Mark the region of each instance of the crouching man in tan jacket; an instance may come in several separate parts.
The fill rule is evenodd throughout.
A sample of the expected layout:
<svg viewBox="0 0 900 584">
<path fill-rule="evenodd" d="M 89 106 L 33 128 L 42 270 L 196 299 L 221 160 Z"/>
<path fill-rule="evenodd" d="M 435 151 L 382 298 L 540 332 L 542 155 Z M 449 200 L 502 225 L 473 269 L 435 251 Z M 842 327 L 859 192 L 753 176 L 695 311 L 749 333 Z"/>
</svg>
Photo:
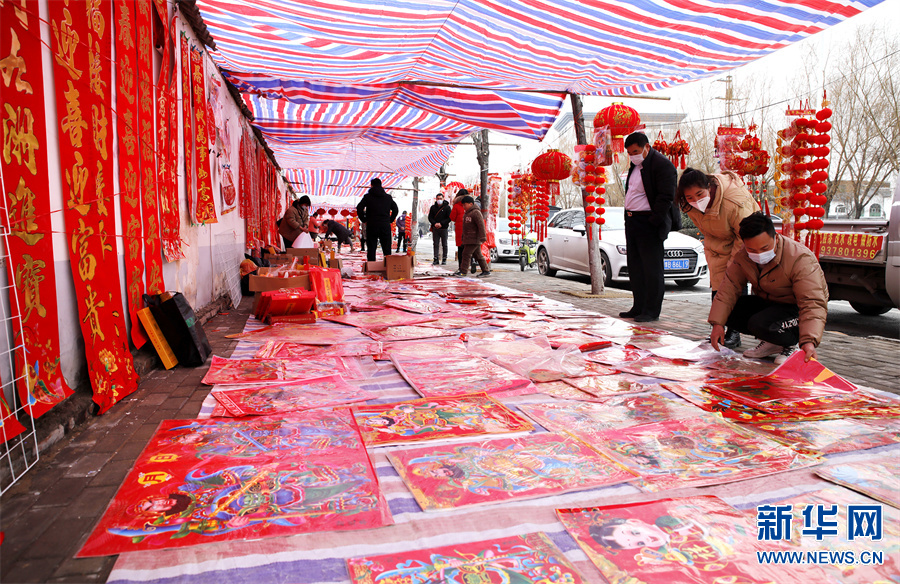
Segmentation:
<svg viewBox="0 0 900 584">
<path fill-rule="evenodd" d="M 762 341 L 757 347 L 744 352 L 744 356 L 758 358 L 776 355 L 775 361 L 780 364 L 795 351 L 798 343 L 805 354 L 805 361 L 816 358 L 816 348 L 821 341 L 827 317 L 828 292 L 824 274 L 814 254 L 804 245 L 777 234 L 770 218 L 758 212 L 740 221 L 739 234 L 744 246 L 733 258 L 727 269 L 713 301 L 708 320 L 712 325 L 711 344 L 717 350 L 723 340 L 726 326 L 756 337 Z M 741 297 L 741 292 L 749 281 L 753 295 Z"/>
</svg>

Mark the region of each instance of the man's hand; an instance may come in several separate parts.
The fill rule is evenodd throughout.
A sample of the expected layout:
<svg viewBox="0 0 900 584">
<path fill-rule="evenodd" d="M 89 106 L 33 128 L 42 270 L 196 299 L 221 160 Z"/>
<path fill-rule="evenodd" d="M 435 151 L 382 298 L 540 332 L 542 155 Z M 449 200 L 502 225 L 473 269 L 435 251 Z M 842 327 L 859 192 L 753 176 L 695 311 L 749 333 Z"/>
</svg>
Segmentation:
<svg viewBox="0 0 900 584">
<path fill-rule="evenodd" d="M 801 345 L 801 348 L 805 354 L 805 362 L 808 362 L 813 359 L 817 360 L 817 356 L 816 349 L 814 344 L 810 342 L 806 342 Z"/>
<path fill-rule="evenodd" d="M 439 223 L 435 223 L 434 226 L 434 228 L 439 229 L 441 228 L 441 224 Z"/>
<path fill-rule="evenodd" d="M 721 325 L 713 325 L 712 331 L 710 335 L 710 341 L 711 345 L 716 351 L 720 351 L 719 345 L 724 341 L 725 327 Z"/>
</svg>

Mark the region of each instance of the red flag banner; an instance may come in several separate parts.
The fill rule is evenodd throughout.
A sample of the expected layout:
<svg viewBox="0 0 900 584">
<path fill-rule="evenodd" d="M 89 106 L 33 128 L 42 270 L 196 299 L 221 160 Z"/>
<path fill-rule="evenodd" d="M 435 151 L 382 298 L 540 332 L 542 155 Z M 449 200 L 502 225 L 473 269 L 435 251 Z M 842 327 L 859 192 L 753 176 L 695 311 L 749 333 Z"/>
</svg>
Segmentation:
<svg viewBox="0 0 900 584">
<path fill-rule="evenodd" d="M 140 154 L 138 150 L 138 107 L 135 63 L 136 59 L 134 0 L 115 0 L 116 24 L 116 34 L 117 96 L 116 101 L 118 138 L 120 210 L 124 232 L 126 281 L 127 300 L 131 327 L 131 340 L 138 349 L 146 343 L 147 339 L 136 313 L 143 307 L 142 296 L 145 291 L 143 277 L 144 266 L 142 248 L 143 231 L 141 221 L 139 180 Z"/>
<path fill-rule="evenodd" d="M 0 3 L 0 86 L 0 126 L 2 130 L 2 191 L 6 212 L 2 214 L 3 226 L 8 234 L 8 273 L 15 279 L 16 295 L 10 301 L 15 350 L 15 366 L 21 403 L 30 404 L 32 417 L 38 417 L 71 394 L 59 367 L 60 359 L 56 281 L 51 233 L 46 125 L 43 109 L 44 95 L 41 54 L 40 25 L 37 0 Z M 15 417 L 3 421 L 3 439 L 9 439 L 20 432 Z"/>
<path fill-rule="evenodd" d="M 136 0 L 136 20 L 138 59 L 138 100 L 140 149 L 141 157 L 141 183 L 146 280 L 147 291 L 152 294 L 164 292 L 164 284 L 162 274 L 162 260 L 159 235 L 157 182 L 156 167 L 156 151 L 154 147 L 154 125 L 155 109 L 153 103 L 152 17 L 151 10 L 153 0 Z"/>
<path fill-rule="evenodd" d="M 137 388 L 137 379 L 128 345 L 119 287 L 118 260 L 114 235 L 110 231 L 115 225 L 114 213 L 110 203 L 112 196 L 112 133 L 108 127 L 112 88 L 111 41 L 112 21 L 111 0 L 92 0 L 85 2 L 49 2 L 49 13 L 53 38 L 54 74 L 59 135 L 60 159 L 63 172 L 64 215 L 69 246 L 69 254 L 94 399 L 101 414 Z"/>
<path fill-rule="evenodd" d="M 207 131 L 208 107 L 206 98 L 203 55 L 201 51 L 191 47 L 190 54 L 192 87 L 194 103 L 194 123 L 197 170 L 197 190 L 196 219 L 201 224 L 217 223 L 210 171 L 209 148 Z"/>
<path fill-rule="evenodd" d="M 193 197 L 194 151 L 193 118 L 191 114 L 192 106 L 192 100 L 190 70 L 190 54 L 186 35 L 182 33 L 180 39 L 180 51 L 182 98 L 182 117 L 184 153 L 185 164 L 184 170 L 188 220 L 193 223 L 194 212 Z"/>
</svg>

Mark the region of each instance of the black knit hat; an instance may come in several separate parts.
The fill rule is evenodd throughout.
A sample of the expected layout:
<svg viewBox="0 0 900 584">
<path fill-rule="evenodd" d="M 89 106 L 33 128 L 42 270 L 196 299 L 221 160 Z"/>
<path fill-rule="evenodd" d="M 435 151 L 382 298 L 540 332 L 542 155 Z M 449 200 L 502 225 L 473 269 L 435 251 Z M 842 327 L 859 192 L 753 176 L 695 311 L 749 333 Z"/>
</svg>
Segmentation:
<svg viewBox="0 0 900 584">
<path fill-rule="evenodd" d="M 475 201 L 473 197 L 469 195 L 465 195 L 461 200 L 461 203 L 473 203 L 473 205 Z"/>
</svg>

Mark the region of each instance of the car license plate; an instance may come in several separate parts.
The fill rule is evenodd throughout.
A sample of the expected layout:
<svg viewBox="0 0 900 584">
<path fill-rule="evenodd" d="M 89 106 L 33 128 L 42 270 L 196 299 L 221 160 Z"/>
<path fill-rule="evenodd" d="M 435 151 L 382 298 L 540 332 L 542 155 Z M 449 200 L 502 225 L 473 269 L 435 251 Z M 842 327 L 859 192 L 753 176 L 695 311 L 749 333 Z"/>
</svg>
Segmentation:
<svg viewBox="0 0 900 584">
<path fill-rule="evenodd" d="M 689 269 L 689 259 L 664 259 L 664 270 L 685 270 Z"/>
</svg>

